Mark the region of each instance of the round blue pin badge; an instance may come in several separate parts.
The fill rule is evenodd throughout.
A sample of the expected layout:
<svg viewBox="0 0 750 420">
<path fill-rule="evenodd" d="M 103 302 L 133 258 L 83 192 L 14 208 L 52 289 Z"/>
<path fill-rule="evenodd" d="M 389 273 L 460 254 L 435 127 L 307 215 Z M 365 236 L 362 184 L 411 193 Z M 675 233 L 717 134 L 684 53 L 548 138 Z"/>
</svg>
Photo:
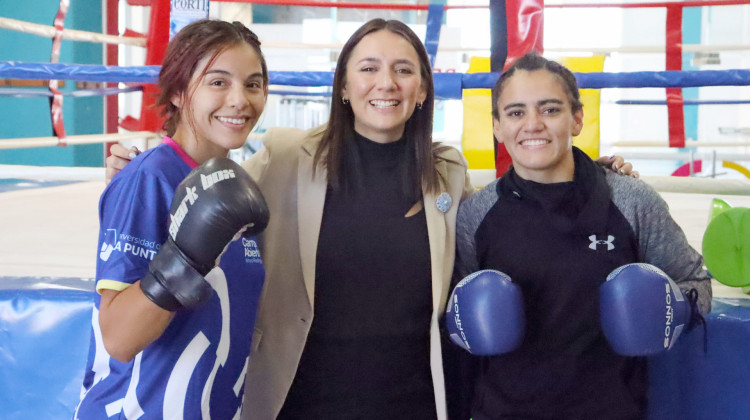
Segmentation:
<svg viewBox="0 0 750 420">
<path fill-rule="evenodd" d="M 450 209 L 452 204 L 452 198 L 448 193 L 444 192 L 437 197 L 436 202 L 436 206 L 439 211 L 445 213 Z"/>
</svg>

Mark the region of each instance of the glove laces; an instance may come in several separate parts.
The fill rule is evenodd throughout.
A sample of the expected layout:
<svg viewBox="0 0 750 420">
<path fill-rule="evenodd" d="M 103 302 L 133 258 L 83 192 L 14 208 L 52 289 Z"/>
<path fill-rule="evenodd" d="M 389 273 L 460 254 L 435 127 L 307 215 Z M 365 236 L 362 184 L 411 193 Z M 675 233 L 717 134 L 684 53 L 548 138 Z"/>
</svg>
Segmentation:
<svg viewBox="0 0 750 420">
<path fill-rule="evenodd" d="M 686 294 L 690 307 L 691 314 L 690 315 L 690 322 L 687 329 L 689 332 L 699 324 L 701 324 L 703 328 L 703 341 L 704 353 L 707 353 L 707 325 L 706 321 L 704 317 L 701 313 L 698 307 L 698 293 L 695 288 L 691 288 Z"/>
</svg>

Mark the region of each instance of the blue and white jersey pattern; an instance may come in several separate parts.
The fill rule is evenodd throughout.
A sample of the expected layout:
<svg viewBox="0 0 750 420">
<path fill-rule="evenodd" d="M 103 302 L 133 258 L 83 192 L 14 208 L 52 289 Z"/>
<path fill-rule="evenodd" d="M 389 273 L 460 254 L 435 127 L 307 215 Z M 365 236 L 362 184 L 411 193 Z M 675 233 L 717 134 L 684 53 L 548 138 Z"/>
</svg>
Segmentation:
<svg viewBox="0 0 750 420">
<path fill-rule="evenodd" d="M 243 388 L 257 305 L 265 274 L 256 240 L 239 237 L 228 246 L 219 263 L 206 277 L 215 292 L 207 304 L 195 310 L 178 311 L 163 334 L 128 363 L 122 363 L 110 357 L 103 346 L 98 320 L 100 294 L 96 294 L 92 322 L 91 342 L 80 402 L 76 412 L 77 419 L 228 419 L 239 418 L 243 394 Z M 164 143 L 140 155 L 116 176 L 104 191 L 100 201 L 100 230 L 97 254 L 97 290 L 107 289 L 122 290 L 142 277 L 168 234 L 170 204 L 176 187 L 195 165 L 171 139 L 166 138 Z"/>
</svg>

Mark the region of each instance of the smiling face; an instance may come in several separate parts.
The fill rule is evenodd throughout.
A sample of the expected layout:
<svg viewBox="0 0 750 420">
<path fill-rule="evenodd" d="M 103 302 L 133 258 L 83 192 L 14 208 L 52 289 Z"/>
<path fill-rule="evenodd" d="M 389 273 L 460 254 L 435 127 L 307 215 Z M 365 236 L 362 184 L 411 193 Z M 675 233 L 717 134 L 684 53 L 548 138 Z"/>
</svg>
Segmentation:
<svg viewBox="0 0 750 420">
<path fill-rule="evenodd" d="M 405 124 L 415 111 L 416 103 L 423 103 L 427 95 L 421 75 L 419 57 L 413 46 L 405 38 L 388 30 L 380 30 L 364 36 L 353 50 L 346 65 L 346 80 L 341 97 L 349 101 L 354 115 L 354 128 L 357 133 L 373 141 L 384 143 L 396 141 L 403 135 Z"/>
<path fill-rule="evenodd" d="M 172 97 L 172 103 L 179 108 L 182 115 L 172 138 L 182 146 L 189 155 L 199 163 L 211 157 L 226 156 L 229 150 L 241 147 L 264 109 L 267 91 L 263 78 L 263 72 L 258 55 L 251 46 L 245 43 L 241 43 L 223 50 L 211 63 L 212 53 L 201 59 L 191 77 L 188 91 Z M 189 109 L 184 108 L 185 103 Z"/>
<path fill-rule="evenodd" d="M 572 112 L 569 98 L 558 76 L 544 69 L 530 71 L 518 70 L 504 83 L 497 105 L 499 118 L 493 118 L 493 131 L 498 141 L 503 143 L 512 159 L 515 170 L 522 178 L 542 183 L 573 181 L 574 165 L 572 150 L 572 138 L 580 133 L 583 123 L 583 110 Z"/>
</svg>

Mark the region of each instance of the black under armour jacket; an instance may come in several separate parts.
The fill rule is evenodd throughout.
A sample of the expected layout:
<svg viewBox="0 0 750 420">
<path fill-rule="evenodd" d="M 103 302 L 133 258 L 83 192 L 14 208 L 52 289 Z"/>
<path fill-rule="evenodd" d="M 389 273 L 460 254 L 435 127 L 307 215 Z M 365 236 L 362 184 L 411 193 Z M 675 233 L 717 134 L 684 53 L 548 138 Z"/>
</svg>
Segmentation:
<svg viewBox="0 0 750 420">
<path fill-rule="evenodd" d="M 507 273 L 523 292 L 526 317 L 526 334 L 521 348 L 507 355 L 471 359 L 471 373 L 464 372 L 466 393 L 449 396 L 449 402 L 461 394 L 462 417 L 470 415 L 474 420 L 531 418 L 540 419 L 635 419 L 644 417 L 647 385 L 645 359 L 618 356 L 609 347 L 599 325 L 599 287 L 611 271 L 624 264 L 639 262 L 653 264 L 667 273 L 685 292 L 696 288 L 699 298 L 698 305 L 702 313 L 710 312 L 711 286 L 700 254 L 690 246 L 683 232 L 670 216 L 666 203 L 652 188 L 640 180 L 605 172 L 581 151 L 574 147 L 575 175 L 572 182 L 543 184 L 521 179 L 513 169 L 460 205 L 457 222 L 456 281 L 479 269 L 494 269 Z"/>
</svg>

